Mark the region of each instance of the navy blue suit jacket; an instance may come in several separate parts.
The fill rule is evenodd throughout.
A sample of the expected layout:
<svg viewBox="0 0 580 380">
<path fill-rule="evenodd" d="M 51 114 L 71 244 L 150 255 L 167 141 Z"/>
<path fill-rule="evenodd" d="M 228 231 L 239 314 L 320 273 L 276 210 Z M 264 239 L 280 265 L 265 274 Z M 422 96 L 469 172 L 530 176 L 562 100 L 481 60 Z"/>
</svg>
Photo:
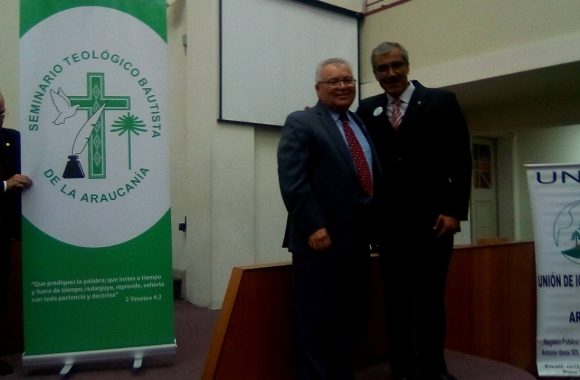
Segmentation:
<svg viewBox="0 0 580 380">
<path fill-rule="evenodd" d="M 278 149 L 278 169 L 280 189 L 288 214 L 284 245 L 293 253 L 309 252 L 308 237 L 319 228 L 326 228 L 333 243 L 332 250 L 338 252 L 350 252 L 367 242 L 372 233 L 370 229 L 373 225 L 373 197 L 366 196 L 360 188 L 356 171 L 349 149 L 326 106 L 320 103 L 313 107 L 290 114 L 286 119 Z M 381 183 L 381 173 L 377 156 L 362 121 L 355 115 L 351 113 L 366 135 L 373 152 L 374 194 L 381 190 L 376 185 Z"/>
</svg>

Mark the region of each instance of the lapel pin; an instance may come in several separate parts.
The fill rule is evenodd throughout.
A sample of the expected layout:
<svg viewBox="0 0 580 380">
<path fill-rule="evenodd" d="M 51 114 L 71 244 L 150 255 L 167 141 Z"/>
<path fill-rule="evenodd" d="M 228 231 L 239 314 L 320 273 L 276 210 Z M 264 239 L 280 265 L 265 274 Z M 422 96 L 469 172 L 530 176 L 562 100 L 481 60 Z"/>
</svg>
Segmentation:
<svg viewBox="0 0 580 380">
<path fill-rule="evenodd" d="M 373 112 L 373 116 L 377 117 L 378 116 L 383 112 L 383 107 L 379 106 L 380 107 L 375 108 Z"/>
<path fill-rule="evenodd" d="M 8 142 L 6 142 L 5 145 L 6 147 L 10 147 L 11 144 Z"/>
</svg>

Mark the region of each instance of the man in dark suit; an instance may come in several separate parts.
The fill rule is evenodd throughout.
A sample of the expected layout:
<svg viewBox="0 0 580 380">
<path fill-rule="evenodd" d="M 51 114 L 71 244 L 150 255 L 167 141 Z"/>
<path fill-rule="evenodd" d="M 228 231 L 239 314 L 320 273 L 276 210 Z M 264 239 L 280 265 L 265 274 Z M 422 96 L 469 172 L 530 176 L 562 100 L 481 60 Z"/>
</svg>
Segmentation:
<svg viewBox="0 0 580 380">
<path fill-rule="evenodd" d="M 426 380 L 454 379 L 448 372 L 443 354 L 446 327 L 445 306 L 446 279 L 453 246 L 453 235 L 460 229 L 460 220 L 467 220 L 470 193 L 471 169 L 470 139 L 466 121 L 454 94 L 446 90 L 425 88 L 418 82 L 408 80 L 409 60 L 407 52 L 399 43 L 384 42 L 374 49 L 371 60 L 375 76 L 385 93 L 362 100 L 357 112 L 364 122 L 375 145 L 385 177 L 389 182 L 385 186 L 381 199 L 381 222 L 380 247 L 385 285 L 391 367 L 395 377 Z"/>
<path fill-rule="evenodd" d="M 299 379 L 354 379 L 356 354 L 367 307 L 367 294 L 369 271 L 369 243 L 374 197 L 378 190 L 375 185 L 381 181 L 378 161 L 363 124 L 356 115 L 348 111 L 356 95 L 355 81 L 349 63 L 337 58 L 324 61 L 318 67 L 315 86 L 319 101 L 314 107 L 292 113 L 286 119 L 278 149 L 278 169 L 280 189 L 288 214 L 284 245 L 292 254 L 293 295 L 292 300 L 297 349 L 297 374 Z"/>
<path fill-rule="evenodd" d="M 9 258 L 11 243 L 12 239 L 20 239 L 20 191 L 31 186 L 32 182 L 28 177 L 20 174 L 20 136 L 19 131 L 2 128 L 6 114 L 5 102 L 2 93 L 0 93 L 0 311 L 4 312 L 7 308 L 6 302 L 7 282 L 9 270 Z M 11 367 L 0 360 L 0 375 L 5 375 L 12 372 Z"/>
</svg>

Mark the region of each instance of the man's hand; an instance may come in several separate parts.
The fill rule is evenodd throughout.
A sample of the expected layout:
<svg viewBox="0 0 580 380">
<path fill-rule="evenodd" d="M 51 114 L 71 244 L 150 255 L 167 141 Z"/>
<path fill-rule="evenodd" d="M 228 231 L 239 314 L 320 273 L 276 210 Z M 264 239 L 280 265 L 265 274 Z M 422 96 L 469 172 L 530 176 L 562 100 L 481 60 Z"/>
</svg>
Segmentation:
<svg viewBox="0 0 580 380">
<path fill-rule="evenodd" d="M 32 181 L 28 176 L 20 174 L 16 174 L 10 178 L 6 181 L 6 191 L 23 190 L 27 189 L 32 186 Z"/>
<path fill-rule="evenodd" d="M 447 236 L 451 236 L 460 230 L 460 224 L 458 220 L 453 217 L 440 214 L 437 219 L 433 228 L 436 238 L 446 237 Z"/>
<path fill-rule="evenodd" d="M 329 249 L 332 243 L 329 235 L 326 228 L 320 228 L 310 235 L 308 239 L 308 244 L 313 250 L 320 251 Z"/>
</svg>

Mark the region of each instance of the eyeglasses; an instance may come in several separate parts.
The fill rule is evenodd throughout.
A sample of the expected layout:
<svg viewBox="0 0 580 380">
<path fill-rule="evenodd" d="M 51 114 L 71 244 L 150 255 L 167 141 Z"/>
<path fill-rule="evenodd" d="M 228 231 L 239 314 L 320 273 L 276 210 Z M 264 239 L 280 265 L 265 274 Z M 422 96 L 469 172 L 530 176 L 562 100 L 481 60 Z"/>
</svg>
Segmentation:
<svg viewBox="0 0 580 380">
<path fill-rule="evenodd" d="M 6 111 L 4 111 L 0 113 L 0 117 L 4 118 L 4 117 L 8 116 L 8 112 Z"/>
<path fill-rule="evenodd" d="M 324 81 L 319 81 L 319 83 L 323 83 L 328 85 L 328 86 L 332 88 L 339 87 L 341 83 L 346 87 L 353 86 L 356 84 L 356 80 L 354 78 L 350 77 L 345 77 L 347 78 L 335 78 Z"/>
<path fill-rule="evenodd" d="M 403 61 L 393 61 L 395 62 L 381 64 L 375 67 L 373 71 L 384 73 L 388 72 L 390 68 L 391 69 L 395 72 L 401 71 L 403 69 L 407 67 L 407 63 Z"/>
</svg>

